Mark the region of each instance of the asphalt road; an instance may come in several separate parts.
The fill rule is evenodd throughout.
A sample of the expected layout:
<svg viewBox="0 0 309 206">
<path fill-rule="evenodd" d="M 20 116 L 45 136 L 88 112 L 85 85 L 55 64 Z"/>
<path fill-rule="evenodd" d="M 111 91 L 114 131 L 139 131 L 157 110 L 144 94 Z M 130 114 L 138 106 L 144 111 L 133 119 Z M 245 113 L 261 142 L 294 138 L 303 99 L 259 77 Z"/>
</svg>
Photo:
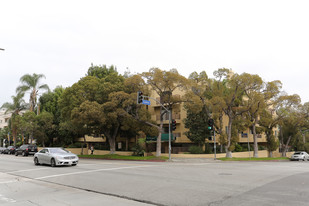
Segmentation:
<svg viewBox="0 0 309 206">
<path fill-rule="evenodd" d="M 111 161 L 105 160 L 87 160 L 82 159 L 76 167 L 60 167 L 52 168 L 46 165 L 34 166 L 32 157 L 26 157 L 7 155 L 0 155 L 0 205 L 46 206 L 71 205 L 77 206 L 90 205 L 192 205 L 208 205 L 212 206 L 225 205 L 233 206 L 244 205 L 281 205 L 309 205 L 309 162 L 224 162 L 204 160 L 168 162 Z"/>
</svg>

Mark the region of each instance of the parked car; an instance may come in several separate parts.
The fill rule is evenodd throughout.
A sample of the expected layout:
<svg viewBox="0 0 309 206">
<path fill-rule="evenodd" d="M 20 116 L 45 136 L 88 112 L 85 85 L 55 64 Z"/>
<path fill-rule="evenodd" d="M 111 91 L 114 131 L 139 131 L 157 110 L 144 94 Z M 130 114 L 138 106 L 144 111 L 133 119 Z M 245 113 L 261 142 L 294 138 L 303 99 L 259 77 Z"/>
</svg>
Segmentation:
<svg viewBox="0 0 309 206">
<path fill-rule="evenodd" d="M 0 154 L 4 153 L 2 152 L 7 148 L 3 147 L 0 147 Z"/>
<path fill-rule="evenodd" d="M 291 157 L 290 159 L 293 160 L 299 160 L 297 161 L 301 160 L 306 161 L 304 160 L 309 160 L 309 155 L 308 153 L 303 151 L 298 151 L 300 152 L 295 152 Z"/>
<path fill-rule="evenodd" d="M 20 147 L 15 150 L 15 156 L 18 156 L 19 154 L 23 156 L 33 155 L 37 152 L 38 152 L 37 146 L 36 145 L 32 145 L 26 144 L 25 145 L 21 145 Z"/>
<path fill-rule="evenodd" d="M 17 149 L 13 146 L 8 146 L 4 151 L 3 149 L 3 154 L 14 154 L 15 153 L 15 149 Z"/>
<path fill-rule="evenodd" d="M 63 165 L 70 165 L 75 166 L 77 165 L 79 160 L 78 156 L 62 148 L 45 148 L 34 154 L 34 163 L 35 165 L 44 164 L 48 164 L 52 166 L 53 167 Z"/>
</svg>

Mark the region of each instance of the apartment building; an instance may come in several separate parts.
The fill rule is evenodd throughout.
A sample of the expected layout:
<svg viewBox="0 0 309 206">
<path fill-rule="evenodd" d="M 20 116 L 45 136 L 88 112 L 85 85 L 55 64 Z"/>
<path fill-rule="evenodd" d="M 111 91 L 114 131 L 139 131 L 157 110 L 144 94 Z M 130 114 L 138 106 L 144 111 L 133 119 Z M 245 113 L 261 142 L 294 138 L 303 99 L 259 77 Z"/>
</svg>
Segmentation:
<svg viewBox="0 0 309 206">
<path fill-rule="evenodd" d="M 12 113 L 8 112 L 9 113 L 6 113 L 6 109 L 5 108 L 1 108 L 0 111 L 0 128 L 2 129 L 8 126 L 8 123 Z"/>
<path fill-rule="evenodd" d="M 189 147 L 193 144 L 184 133 L 187 131 L 184 124 L 184 120 L 187 115 L 186 111 L 184 107 L 184 103 L 181 103 L 174 106 L 172 112 L 172 119 L 176 119 L 176 129 L 172 135 L 172 153 L 187 152 Z M 160 122 L 160 108 L 161 106 L 159 102 L 159 96 L 153 92 L 151 100 L 150 98 L 151 103 L 148 107 L 148 111 L 152 114 L 152 120 L 155 120 L 159 126 Z M 168 142 L 169 122 L 169 118 L 167 113 L 164 118 L 163 126 L 164 132 L 161 137 L 162 141 L 162 153 L 168 153 Z M 252 131 L 249 128 L 243 131 L 239 131 L 238 136 L 239 137 L 238 144 L 253 144 L 254 140 Z M 265 134 L 259 134 L 257 138 L 258 144 L 263 146 L 267 146 L 267 140 Z M 228 129 L 228 120 L 227 116 L 223 116 L 223 128 L 226 133 Z M 173 96 L 180 96 L 184 95 L 184 91 L 176 90 L 173 94 Z M 206 139 L 204 143 L 209 143 L 210 145 L 214 145 L 214 139 Z M 147 137 L 147 141 L 155 141 L 156 138 Z M 274 133 L 277 138 L 278 129 L 275 129 Z M 217 140 L 216 142 L 217 146 L 219 144 Z"/>
</svg>

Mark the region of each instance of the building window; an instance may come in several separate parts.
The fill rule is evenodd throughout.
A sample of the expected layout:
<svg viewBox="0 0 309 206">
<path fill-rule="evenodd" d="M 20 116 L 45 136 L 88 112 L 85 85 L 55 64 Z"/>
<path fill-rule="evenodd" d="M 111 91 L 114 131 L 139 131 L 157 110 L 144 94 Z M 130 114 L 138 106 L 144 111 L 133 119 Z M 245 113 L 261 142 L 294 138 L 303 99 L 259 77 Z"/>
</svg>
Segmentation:
<svg viewBox="0 0 309 206">
<path fill-rule="evenodd" d="M 244 138 L 248 138 L 248 133 L 241 132 L 241 137 Z"/>
</svg>

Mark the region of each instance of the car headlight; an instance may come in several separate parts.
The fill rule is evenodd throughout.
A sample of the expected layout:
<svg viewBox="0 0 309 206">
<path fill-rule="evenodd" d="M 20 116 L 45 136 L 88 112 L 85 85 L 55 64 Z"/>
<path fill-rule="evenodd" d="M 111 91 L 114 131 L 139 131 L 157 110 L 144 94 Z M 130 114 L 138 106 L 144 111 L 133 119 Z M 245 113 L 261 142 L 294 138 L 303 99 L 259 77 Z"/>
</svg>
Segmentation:
<svg viewBox="0 0 309 206">
<path fill-rule="evenodd" d="M 61 156 L 56 156 L 57 159 L 60 160 L 58 159 L 63 159 L 63 157 Z"/>
</svg>

